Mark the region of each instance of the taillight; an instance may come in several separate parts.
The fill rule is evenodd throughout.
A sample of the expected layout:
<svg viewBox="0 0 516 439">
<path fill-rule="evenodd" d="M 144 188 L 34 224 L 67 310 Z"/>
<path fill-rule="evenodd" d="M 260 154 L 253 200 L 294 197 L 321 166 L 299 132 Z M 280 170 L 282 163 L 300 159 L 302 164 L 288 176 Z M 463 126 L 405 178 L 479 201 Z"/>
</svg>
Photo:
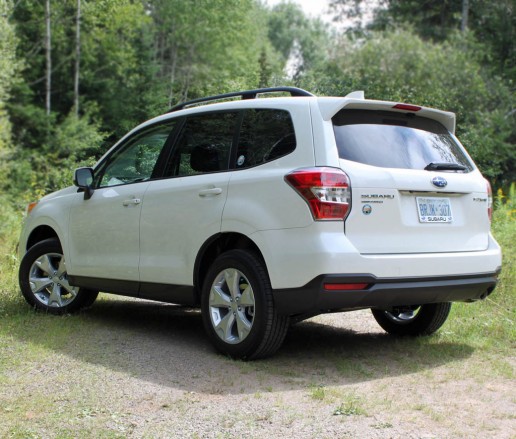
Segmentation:
<svg viewBox="0 0 516 439">
<path fill-rule="evenodd" d="M 344 220 L 348 215 L 351 205 L 351 199 L 350 182 L 348 177 L 341 169 L 325 167 L 316 167 L 296 170 L 286 175 L 285 179 L 301 196 L 308 204 L 315 220 Z"/>
<path fill-rule="evenodd" d="M 493 207 L 493 202 L 492 189 L 490 184 L 488 180 L 486 178 L 487 189 L 488 203 L 488 207 L 487 211 L 489 220 L 491 223 L 492 219 Z"/>
</svg>

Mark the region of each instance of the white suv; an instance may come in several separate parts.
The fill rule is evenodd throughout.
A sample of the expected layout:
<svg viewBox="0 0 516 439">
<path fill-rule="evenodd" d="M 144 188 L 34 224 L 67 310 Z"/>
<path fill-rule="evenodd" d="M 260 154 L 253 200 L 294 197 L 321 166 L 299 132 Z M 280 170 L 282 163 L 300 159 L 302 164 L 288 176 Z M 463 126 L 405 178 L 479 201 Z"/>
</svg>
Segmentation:
<svg viewBox="0 0 516 439">
<path fill-rule="evenodd" d="M 412 105 L 364 99 L 363 92 L 355 92 L 345 97 L 318 97 L 298 88 L 282 87 L 226 94 L 184 103 L 132 130 L 102 157 L 94 168 L 81 168 L 75 172 L 75 184 L 31 204 L 20 239 L 20 288 L 31 306 L 56 314 L 70 312 L 91 305 L 100 291 L 191 306 L 200 306 L 206 331 L 217 349 L 235 358 L 253 359 L 270 355 L 280 347 L 291 321 L 298 321 L 318 314 L 370 308 L 376 320 L 389 333 L 401 335 L 431 334 L 445 322 L 452 302 L 482 300 L 494 290 L 501 265 L 501 249 L 490 234 L 491 188 L 454 135 L 455 114 Z M 257 98 L 259 94 L 288 91 L 292 97 Z"/>
</svg>

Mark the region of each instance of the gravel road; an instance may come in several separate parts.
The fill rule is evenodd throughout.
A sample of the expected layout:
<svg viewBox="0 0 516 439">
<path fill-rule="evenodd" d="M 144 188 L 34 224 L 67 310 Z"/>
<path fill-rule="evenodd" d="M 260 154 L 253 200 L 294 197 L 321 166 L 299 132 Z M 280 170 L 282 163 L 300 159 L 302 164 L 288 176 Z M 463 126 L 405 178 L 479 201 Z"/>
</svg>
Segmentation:
<svg viewBox="0 0 516 439">
<path fill-rule="evenodd" d="M 38 342 L 48 351 L 45 360 L 19 370 L 11 370 L 2 384 L 2 397 L 11 402 L 16 395 L 26 404 L 25 415 L 37 437 L 218 438 L 427 438 L 516 438 L 516 395 L 514 382 L 500 375 L 493 379 L 486 370 L 485 359 L 468 346 L 429 340 L 411 341 L 387 336 L 376 324 L 368 311 L 320 316 L 293 326 L 281 350 L 272 358 L 255 362 L 234 361 L 215 353 L 204 333 L 199 311 L 174 306 L 133 300 L 100 300 L 86 315 L 78 330 L 58 343 L 39 338 L 30 330 L 13 336 L 26 343 Z"/>
</svg>

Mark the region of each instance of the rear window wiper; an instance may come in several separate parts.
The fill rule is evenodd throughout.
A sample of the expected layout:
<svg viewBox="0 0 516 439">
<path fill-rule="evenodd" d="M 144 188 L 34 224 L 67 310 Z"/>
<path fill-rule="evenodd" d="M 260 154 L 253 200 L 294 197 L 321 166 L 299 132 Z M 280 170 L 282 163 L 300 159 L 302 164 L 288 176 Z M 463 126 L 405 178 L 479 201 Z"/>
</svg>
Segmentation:
<svg viewBox="0 0 516 439">
<path fill-rule="evenodd" d="M 467 170 L 467 167 L 463 165 L 456 163 L 451 163 L 447 162 L 443 163 L 434 163 L 432 162 L 425 167 L 424 170 L 430 170 L 428 171 L 437 170 L 450 170 L 463 171 Z"/>
</svg>

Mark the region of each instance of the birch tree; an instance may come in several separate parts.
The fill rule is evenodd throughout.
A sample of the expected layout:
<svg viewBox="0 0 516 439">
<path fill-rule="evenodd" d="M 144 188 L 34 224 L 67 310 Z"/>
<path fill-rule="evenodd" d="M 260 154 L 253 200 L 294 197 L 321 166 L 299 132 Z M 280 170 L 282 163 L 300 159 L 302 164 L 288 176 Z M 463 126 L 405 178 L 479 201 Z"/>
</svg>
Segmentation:
<svg viewBox="0 0 516 439">
<path fill-rule="evenodd" d="M 46 71 L 45 104 L 46 112 L 47 116 L 50 116 L 51 110 L 51 89 L 52 69 L 51 46 L 51 21 L 50 0 L 45 0 L 45 31 L 46 29 L 45 38 L 46 67 Z"/>
<path fill-rule="evenodd" d="M 74 88 L 74 104 L 75 114 L 77 118 L 79 115 L 79 91 L 80 69 L 80 63 L 81 41 L 80 37 L 81 25 L 81 0 L 77 0 L 76 26 L 76 40 L 75 63 Z"/>
</svg>

